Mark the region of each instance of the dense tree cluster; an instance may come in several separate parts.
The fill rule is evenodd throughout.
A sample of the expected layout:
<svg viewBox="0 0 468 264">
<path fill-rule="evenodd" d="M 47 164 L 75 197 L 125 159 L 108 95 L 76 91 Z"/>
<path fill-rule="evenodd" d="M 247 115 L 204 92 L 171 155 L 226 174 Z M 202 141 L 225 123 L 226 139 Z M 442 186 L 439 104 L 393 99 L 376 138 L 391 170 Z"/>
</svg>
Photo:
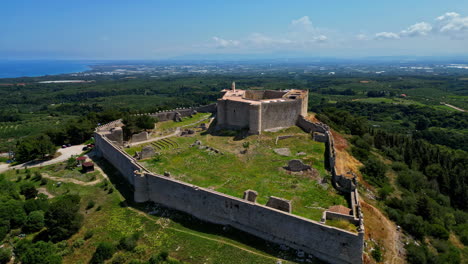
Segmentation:
<svg viewBox="0 0 468 264">
<path fill-rule="evenodd" d="M 155 125 L 157 121 L 156 119 L 150 116 L 146 115 L 135 116 L 133 115 L 126 115 L 123 119 L 124 126 L 123 129 L 124 137 L 125 139 L 129 139 L 133 134 L 139 133 L 145 130 L 149 130 L 154 129 Z"/>
<path fill-rule="evenodd" d="M 54 243 L 68 238 L 75 233 L 81 228 L 83 216 L 79 212 L 80 200 L 80 196 L 66 194 L 49 200 L 46 195 L 38 193 L 35 187 L 34 181 L 36 177 L 32 177 L 28 180 L 23 180 L 20 182 L 14 182 L 7 180 L 4 176 L 0 174 L 0 242 L 4 240 L 14 230 L 20 230 L 21 233 L 30 234 L 37 233 L 34 240 L 24 239 L 19 240 L 13 245 L 16 256 L 22 263 L 29 264 L 40 264 L 61 263 L 62 258 L 57 247 Z M 11 256 L 11 250 L 7 249 L 0 249 L 0 263 L 6 263 Z"/>
<path fill-rule="evenodd" d="M 419 136 L 406 133 L 387 132 L 382 129 L 371 128 L 365 121 L 361 121 L 361 117 L 341 109 L 325 108 L 317 117 L 335 128 L 355 135 L 351 140 L 352 146 L 351 151 L 364 165 L 360 170 L 367 181 L 378 188 L 379 197 L 384 204 L 389 217 L 402 227 L 406 231 L 422 242 L 422 246 L 408 245 L 408 262 L 413 263 L 460 263 L 460 251 L 448 241 L 450 232 L 455 232 L 464 245 L 468 245 L 468 209 L 466 201 L 468 201 L 468 153 L 464 151 L 430 143 Z M 392 195 L 393 189 L 386 174 L 387 170 L 392 170 L 397 176 L 396 182 L 400 192 L 399 196 Z M 428 245 L 424 243 L 426 237 L 430 237 L 431 246 L 436 248 L 436 253 L 430 250 Z M 384 164 L 382 156 L 392 161 L 391 166 Z"/>
</svg>

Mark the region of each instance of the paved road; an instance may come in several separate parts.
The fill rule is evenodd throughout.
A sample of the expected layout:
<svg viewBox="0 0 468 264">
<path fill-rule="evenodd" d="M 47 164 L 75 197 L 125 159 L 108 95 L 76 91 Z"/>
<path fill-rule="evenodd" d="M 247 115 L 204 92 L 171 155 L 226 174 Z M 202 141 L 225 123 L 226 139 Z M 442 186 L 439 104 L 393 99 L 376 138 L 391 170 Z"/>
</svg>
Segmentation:
<svg viewBox="0 0 468 264">
<path fill-rule="evenodd" d="M 85 145 L 76 145 L 66 148 L 62 148 L 57 151 L 62 154 L 61 155 L 53 159 L 45 161 L 32 161 L 10 167 L 9 166 L 8 164 L 0 164 L 0 173 L 1 173 L 10 169 L 21 169 L 27 167 L 34 167 L 45 166 L 57 163 L 62 162 L 68 159 L 72 156 L 81 154 L 84 151 L 82 150 Z"/>
</svg>

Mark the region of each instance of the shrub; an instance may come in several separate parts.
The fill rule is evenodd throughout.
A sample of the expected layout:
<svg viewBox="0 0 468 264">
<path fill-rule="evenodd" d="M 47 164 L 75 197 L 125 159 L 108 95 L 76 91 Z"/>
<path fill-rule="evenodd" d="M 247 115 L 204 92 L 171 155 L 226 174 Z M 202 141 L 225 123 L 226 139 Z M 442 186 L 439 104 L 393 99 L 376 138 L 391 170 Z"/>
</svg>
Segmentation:
<svg viewBox="0 0 468 264">
<path fill-rule="evenodd" d="M 92 259 L 90 261 L 91 264 L 97 264 L 104 263 L 104 261 L 110 259 L 114 253 L 115 252 L 115 248 L 114 247 L 111 243 L 107 242 L 102 242 L 100 243 L 99 243 L 94 254 L 93 255 Z"/>
<path fill-rule="evenodd" d="M 87 206 L 86 205 L 86 210 L 93 208 L 95 206 L 95 202 L 93 200 L 89 200 Z"/>
<path fill-rule="evenodd" d="M 0 248 L 0 264 L 4 264 L 9 263 L 10 259 L 11 259 L 12 253 L 10 249 L 4 248 Z"/>
<path fill-rule="evenodd" d="M 68 194 L 59 197 L 58 199 L 51 203 L 49 209 L 46 214 L 46 225 L 50 232 L 50 237 L 52 241 L 59 241 L 64 239 L 68 239 L 71 235 L 75 234 L 81 227 L 83 223 L 83 215 L 79 214 L 80 202 L 81 198 L 77 195 L 72 195 Z"/>
<path fill-rule="evenodd" d="M 77 239 L 77 240 L 73 242 L 72 247 L 75 248 L 79 248 L 84 245 L 85 241 L 84 239 Z"/>
<path fill-rule="evenodd" d="M 380 262 L 382 262 L 383 258 L 381 249 L 377 244 L 374 250 L 373 250 L 371 254 L 375 261 L 379 263 Z"/>
<path fill-rule="evenodd" d="M 416 245 L 414 244 L 408 244 L 405 248 L 407 252 L 407 256 L 406 256 L 408 263 L 417 264 L 426 264 L 427 262 L 426 253 L 424 248 Z"/>
<path fill-rule="evenodd" d="M 118 248 L 122 250 L 133 251 L 137 245 L 137 242 L 139 238 L 139 233 L 136 233 L 130 236 L 121 238 L 119 242 Z"/>
<path fill-rule="evenodd" d="M 20 189 L 20 194 L 24 195 L 25 197 L 25 199 L 30 199 L 35 198 L 38 193 L 38 192 L 35 187 L 33 183 L 29 182 L 24 182 L 26 183 L 21 184 Z"/>
<path fill-rule="evenodd" d="M 89 239 L 94 235 L 94 231 L 92 230 L 87 230 L 84 235 L 84 240 L 88 240 Z"/>
<path fill-rule="evenodd" d="M 429 231 L 431 235 L 435 237 L 440 239 L 447 240 L 449 237 L 449 232 L 442 226 L 438 224 L 432 224 L 434 225 L 430 225 Z"/>
<path fill-rule="evenodd" d="M 41 230 L 44 226 L 44 212 L 39 210 L 37 211 L 33 211 L 29 214 L 23 227 L 26 232 L 35 232 Z"/>
<path fill-rule="evenodd" d="M 98 211 L 102 210 L 102 206 L 100 204 L 96 209 L 96 211 Z"/>
<path fill-rule="evenodd" d="M 165 251 L 161 252 L 157 255 L 152 255 L 148 261 L 149 264 L 155 264 L 162 263 L 162 262 L 167 260 L 169 255 L 168 252 Z"/>
<path fill-rule="evenodd" d="M 32 180 L 37 181 L 43 180 L 41 179 L 43 178 L 40 172 L 36 171 L 34 174 L 34 178 L 33 176 Z"/>
<path fill-rule="evenodd" d="M 48 182 L 49 181 L 45 178 L 42 178 L 40 184 L 42 186 L 47 184 Z"/>
</svg>

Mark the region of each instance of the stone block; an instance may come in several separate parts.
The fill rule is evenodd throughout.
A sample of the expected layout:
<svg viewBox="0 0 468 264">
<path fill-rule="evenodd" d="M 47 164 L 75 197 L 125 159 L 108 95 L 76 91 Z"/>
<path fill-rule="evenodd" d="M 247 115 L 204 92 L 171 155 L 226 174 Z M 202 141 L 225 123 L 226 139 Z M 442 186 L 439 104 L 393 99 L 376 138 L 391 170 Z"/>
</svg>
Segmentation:
<svg viewBox="0 0 468 264">
<path fill-rule="evenodd" d="M 256 202 L 256 197 L 257 199 L 258 193 L 256 191 L 252 190 L 247 190 L 244 192 L 243 199 L 246 200 L 247 200 L 251 202 Z"/>
<path fill-rule="evenodd" d="M 327 142 L 328 140 L 328 138 L 326 134 L 318 132 L 314 132 L 313 135 L 313 140 L 319 142 Z"/>
<path fill-rule="evenodd" d="M 134 143 L 143 141 L 148 140 L 148 132 L 144 131 L 143 132 L 135 134 L 132 135 L 131 140 Z"/>
<path fill-rule="evenodd" d="M 311 169 L 311 166 L 304 164 L 301 160 L 295 159 L 294 160 L 290 160 L 288 163 L 288 166 L 285 168 L 291 171 L 297 172 Z"/>
<path fill-rule="evenodd" d="M 271 196 L 270 196 L 266 206 L 273 208 L 289 213 L 291 213 L 292 209 L 291 202 L 288 200 L 282 198 Z"/>
<path fill-rule="evenodd" d="M 142 150 L 139 155 L 140 159 L 144 159 L 153 157 L 156 153 L 153 147 L 152 147 L 148 145 L 148 146 L 143 147 Z"/>
</svg>

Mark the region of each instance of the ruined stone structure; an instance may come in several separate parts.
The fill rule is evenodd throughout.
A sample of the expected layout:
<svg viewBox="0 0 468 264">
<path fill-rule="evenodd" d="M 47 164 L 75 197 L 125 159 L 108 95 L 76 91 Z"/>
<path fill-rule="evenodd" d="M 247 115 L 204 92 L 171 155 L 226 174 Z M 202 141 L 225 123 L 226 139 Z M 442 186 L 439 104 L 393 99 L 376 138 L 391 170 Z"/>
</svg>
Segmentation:
<svg viewBox="0 0 468 264">
<path fill-rule="evenodd" d="M 148 140 L 149 136 L 148 132 L 145 131 L 135 134 L 132 135 L 131 140 L 132 143 L 135 143 L 143 141 Z"/>
<path fill-rule="evenodd" d="M 360 205 L 355 181 L 336 174 L 334 166 L 335 158 L 333 139 L 328 127 L 324 124 L 308 122 L 302 116 L 298 116 L 296 121 L 298 126 L 310 133 L 317 132 L 322 133 L 327 137 L 326 146 L 334 185 L 339 190 L 350 196 L 351 206 L 349 215 L 325 211 L 322 223 L 291 214 L 291 206 L 290 201 L 280 198 L 271 196 L 266 205 L 256 203 L 257 192 L 250 190 L 246 190 L 242 199 L 190 184 L 168 177 L 150 172 L 139 164 L 135 159 L 122 150 L 112 136 L 109 130 L 115 127 L 116 122 L 111 122 L 108 127 L 104 126 L 96 128 L 95 137 L 97 154 L 102 156 L 113 165 L 134 188 L 134 201 L 139 202 L 151 201 L 166 207 L 187 213 L 201 220 L 216 224 L 227 225 L 271 242 L 285 245 L 312 255 L 324 261 L 335 264 L 341 264 L 362 263 L 362 257 L 364 242 L 364 230 Z M 338 219 L 352 220 L 359 228 L 359 232 L 355 233 L 329 226 L 324 224 L 327 219 Z M 165 111 L 166 116 L 173 115 Z M 177 110 L 182 116 L 183 111 Z"/>
<path fill-rule="evenodd" d="M 250 134 L 259 134 L 263 131 L 273 129 L 290 127 L 295 125 L 300 115 L 307 115 L 308 99 L 308 91 L 300 90 L 272 91 L 274 90 L 236 90 L 234 82 L 231 90 L 223 90 L 224 96 L 218 100 L 217 107 L 217 127 L 223 129 L 241 129 L 248 128 Z"/>
</svg>

